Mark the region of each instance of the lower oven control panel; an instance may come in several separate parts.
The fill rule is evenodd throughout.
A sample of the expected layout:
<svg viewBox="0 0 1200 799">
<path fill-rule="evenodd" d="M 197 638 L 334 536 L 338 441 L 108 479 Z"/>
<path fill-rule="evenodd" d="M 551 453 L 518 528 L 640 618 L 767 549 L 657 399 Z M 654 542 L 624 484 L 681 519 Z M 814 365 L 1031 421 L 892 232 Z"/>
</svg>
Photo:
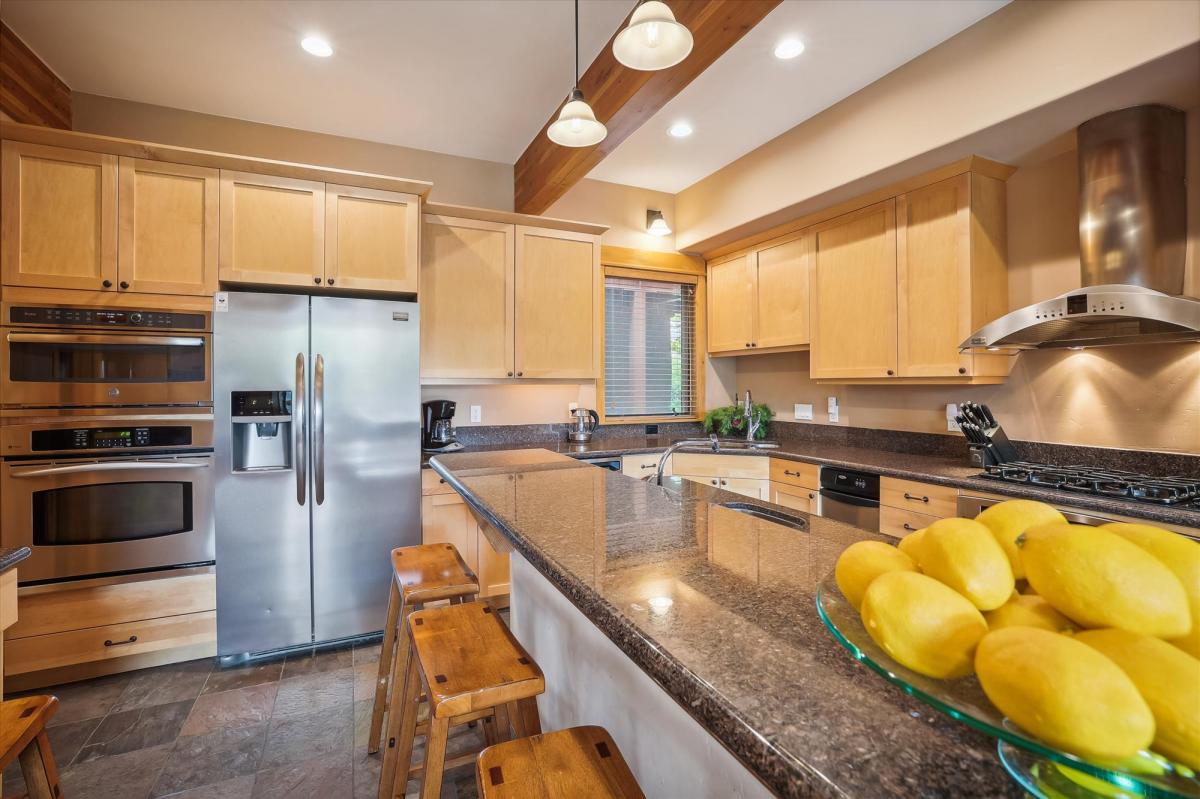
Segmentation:
<svg viewBox="0 0 1200 799">
<path fill-rule="evenodd" d="M 151 427 L 62 428 L 31 431 L 32 452 L 72 450 L 150 448 L 185 446 L 192 445 L 191 428 L 187 426 L 157 426 Z"/>
</svg>

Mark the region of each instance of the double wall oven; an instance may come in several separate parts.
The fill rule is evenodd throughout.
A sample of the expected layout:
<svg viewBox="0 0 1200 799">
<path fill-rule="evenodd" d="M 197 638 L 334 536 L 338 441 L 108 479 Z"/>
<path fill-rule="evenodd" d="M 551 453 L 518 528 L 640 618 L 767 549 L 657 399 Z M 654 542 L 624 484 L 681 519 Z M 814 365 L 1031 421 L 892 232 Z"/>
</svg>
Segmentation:
<svg viewBox="0 0 1200 799">
<path fill-rule="evenodd" d="M 213 506 L 212 336 L 210 313 L 156 308 L 98 308 L 4 304 L 0 340 L 0 542 L 6 547 L 31 546 L 33 553 L 20 570 L 23 584 L 157 570 L 211 563 L 214 558 Z"/>
</svg>

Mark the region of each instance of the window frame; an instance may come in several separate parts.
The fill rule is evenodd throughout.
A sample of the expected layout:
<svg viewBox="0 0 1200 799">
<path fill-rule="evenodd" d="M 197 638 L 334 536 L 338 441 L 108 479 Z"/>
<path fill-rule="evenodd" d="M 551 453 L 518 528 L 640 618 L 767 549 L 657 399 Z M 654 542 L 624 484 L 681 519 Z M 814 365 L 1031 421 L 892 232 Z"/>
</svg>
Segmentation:
<svg viewBox="0 0 1200 799">
<path fill-rule="evenodd" d="M 704 414 L 704 397 L 706 353 L 704 344 L 707 340 L 706 319 L 707 310 L 706 279 L 702 272 L 694 273 L 651 267 L 631 266 L 607 263 L 602 258 L 601 281 L 601 300 L 598 316 L 599 330 L 600 368 L 597 379 L 597 413 L 601 424 L 649 424 L 702 421 Z M 613 277 L 691 285 L 695 287 L 694 301 L 693 360 L 693 414 L 647 416 L 609 415 L 605 413 L 605 392 L 606 372 L 605 351 L 606 279 Z"/>
</svg>

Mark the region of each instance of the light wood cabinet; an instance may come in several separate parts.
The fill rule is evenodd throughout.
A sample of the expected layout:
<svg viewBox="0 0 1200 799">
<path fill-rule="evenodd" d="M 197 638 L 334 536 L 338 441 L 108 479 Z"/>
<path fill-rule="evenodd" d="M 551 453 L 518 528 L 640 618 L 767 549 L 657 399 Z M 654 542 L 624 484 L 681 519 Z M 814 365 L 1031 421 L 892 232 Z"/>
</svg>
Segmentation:
<svg viewBox="0 0 1200 799">
<path fill-rule="evenodd" d="M 709 351 L 715 354 L 764 350 L 797 349 L 808 345 L 810 338 L 809 318 L 812 235 L 801 235 L 768 245 L 730 260 L 710 265 L 708 272 L 709 278 Z"/>
<path fill-rule="evenodd" d="M 818 491 L 814 489 L 798 487 L 788 483 L 781 483 L 772 481 L 769 485 L 770 494 L 769 501 L 783 507 L 808 513 L 816 513 L 818 505 Z"/>
<path fill-rule="evenodd" d="M 1011 361 L 1007 356 L 960 354 L 958 347 L 975 330 L 1007 312 L 1005 205 L 1004 183 L 997 179 L 968 172 L 897 197 L 898 356 L 897 374 L 905 378 L 950 378 L 1006 375 Z"/>
<path fill-rule="evenodd" d="M 467 565 L 476 573 L 480 586 L 480 597 L 497 596 L 507 594 L 511 585 L 509 553 L 498 551 L 491 543 L 485 530 L 481 528 L 462 497 L 430 470 L 423 470 L 422 475 L 422 543 L 448 543 L 454 545 Z"/>
<path fill-rule="evenodd" d="M 118 213 L 119 217 L 118 286 L 122 291 L 210 296 L 217 288 L 219 228 L 219 170 L 123 157 L 119 161 Z"/>
<path fill-rule="evenodd" d="M 880 505 L 932 515 L 936 518 L 951 517 L 957 515 L 957 502 L 958 492 L 956 488 L 884 476 L 880 478 Z"/>
<path fill-rule="evenodd" d="M 923 529 L 939 519 L 940 517 L 924 513 L 881 505 L 879 520 L 879 532 L 893 537 L 900 538 Z"/>
<path fill-rule="evenodd" d="M 815 228 L 814 268 L 813 337 L 811 348 L 811 377 L 816 378 L 881 378 L 894 376 L 897 368 L 897 313 L 895 200 L 887 200 L 826 222 Z"/>
<path fill-rule="evenodd" d="M 594 236 L 567 231 L 518 225 L 516 229 L 515 302 L 515 362 L 517 377 L 585 379 L 595 378 L 598 370 L 599 344 L 598 317 L 600 298 L 599 250 Z"/>
<path fill-rule="evenodd" d="M 321 284 L 324 278 L 325 238 L 325 184 L 320 182 L 220 170 L 220 252 L 219 275 L 221 281 L 277 286 L 308 287 Z"/>
<path fill-rule="evenodd" d="M 421 264 L 422 317 L 422 378 L 450 380 L 508 378 L 595 379 L 599 370 L 601 284 L 598 234 L 510 223 L 502 220 L 428 213 L 424 216 Z"/>
<path fill-rule="evenodd" d="M 640 478 L 656 474 L 658 464 L 662 457 L 662 452 L 622 456 L 622 473 L 628 476 Z M 664 467 L 664 477 L 672 474 L 670 460 Z"/>
<path fill-rule="evenodd" d="M 2 147 L 2 185 L 0 189 L 0 267 L 4 285 L 101 290 L 117 286 L 117 156 L 4 140 Z"/>
<path fill-rule="evenodd" d="M 325 184 L 325 236 L 324 279 L 327 286 L 350 290 L 414 293 L 418 291 L 419 272 L 420 198 L 414 195 L 345 186 Z"/>
</svg>

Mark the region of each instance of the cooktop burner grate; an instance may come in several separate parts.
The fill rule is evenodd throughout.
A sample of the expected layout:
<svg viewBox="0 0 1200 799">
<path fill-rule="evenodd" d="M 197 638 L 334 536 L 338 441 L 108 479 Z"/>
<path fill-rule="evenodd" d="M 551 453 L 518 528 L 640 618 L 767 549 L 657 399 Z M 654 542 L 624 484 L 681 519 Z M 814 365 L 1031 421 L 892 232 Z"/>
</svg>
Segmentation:
<svg viewBox="0 0 1200 799">
<path fill-rule="evenodd" d="M 1200 478 L 1170 477 L 1156 477 L 1127 471 L 1076 466 L 1059 466 L 1030 462 L 1010 462 L 986 466 L 984 476 L 1008 482 L 1041 486 L 1070 492 L 1092 494 L 1166 505 L 1182 505 L 1195 502 L 1200 503 Z"/>
</svg>

